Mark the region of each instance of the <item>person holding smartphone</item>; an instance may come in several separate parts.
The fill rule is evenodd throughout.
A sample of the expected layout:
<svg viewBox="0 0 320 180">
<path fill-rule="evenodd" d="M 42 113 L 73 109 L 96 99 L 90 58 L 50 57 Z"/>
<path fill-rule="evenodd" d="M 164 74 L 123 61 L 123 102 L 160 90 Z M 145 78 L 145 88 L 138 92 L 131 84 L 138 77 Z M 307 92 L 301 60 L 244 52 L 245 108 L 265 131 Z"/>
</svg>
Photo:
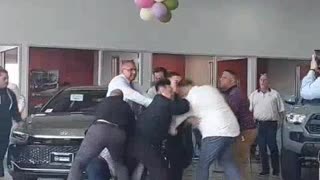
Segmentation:
<svg viewBox="0 0 320 180">
<path fill-rule="evenodd" d="M 319 77 L 320 71 L 320 67 L 319 69 L 320 63 L 320 50 L 315 50 L 315 54 L 312 55 L 312 61 L 311 59 L 310 69 L 307 75 L 303 78 L 301 86 L 301 90 L 300 93 L 302 98 L 308 100 L 320 99 L 320 75 Z"/>
</svg>

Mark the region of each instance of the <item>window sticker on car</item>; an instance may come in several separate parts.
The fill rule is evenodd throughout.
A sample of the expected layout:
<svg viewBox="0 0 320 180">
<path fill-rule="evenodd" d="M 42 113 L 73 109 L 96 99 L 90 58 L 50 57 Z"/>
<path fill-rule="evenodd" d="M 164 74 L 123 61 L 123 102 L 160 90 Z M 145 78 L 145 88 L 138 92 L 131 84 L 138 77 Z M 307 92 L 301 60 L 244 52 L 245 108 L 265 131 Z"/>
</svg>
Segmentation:
<svg viewBox="0 0 320 180">
<path fill-rule="evenodd" d="M 70 97 L 70 101 L 81 101 L 79 102 L 83 101 L 84 97 L 83 99 L 83 94 L 71 94 Z"/>
<path fill-rule="evenodd" d="M 50 113 L 54 110 L 52 109 L 47 109 L 46 108 L 45 113 Z"/>
</svg>

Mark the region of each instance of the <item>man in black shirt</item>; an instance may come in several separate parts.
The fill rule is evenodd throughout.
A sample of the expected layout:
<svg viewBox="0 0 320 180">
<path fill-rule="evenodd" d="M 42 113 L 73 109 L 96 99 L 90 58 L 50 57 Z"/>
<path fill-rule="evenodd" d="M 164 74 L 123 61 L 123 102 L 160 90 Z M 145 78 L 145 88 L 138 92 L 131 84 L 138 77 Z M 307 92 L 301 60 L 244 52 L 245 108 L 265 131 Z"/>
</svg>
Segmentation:
<svg viewBox="0 0 320 180">
<path fill-rule="evenodd" d="M 82 180 L 82 173 L 86 168 L 88 164 L 92 160 L 98 156 L 104 148 L 108 148 L 109 151 L 114 162 L 115 169 L 118 180 L 129 180 L 128 170 L 125 164 L 125 159 L 126 147 L 127 139 L 128 135 L 133 133 L 132 129 L 133 129 L 135 120 L 134 115 L 130 107 L 123 99 L 123 94 L 121 90 L 116 89 L 111 92 L 110 96 L 106 98 L 103 102 L 99 104 L 97 108 L 96 113 L 97 120 L 90 126 L 82 143 L 70 171 L 68 178 L 68 180 Z"/>
<path fill-rule="evenodd" d="M 166 149 L 168 160 L 170 164 L 169 173 L 169 179 L 172 180 L 182 180 L 183 176 L 184 169 L 188 167 L 191 163 L 192 162 L 193 150 L 192 131 L 192 127 L 191 123 L 188 122 L 190 121 L 184 121 L 177 129 L 177 134 L 173 136 L 169 135 L 167 140 L 165 146 L 166 144 Z M 182 76 L 175 72 L 170 72 L 168 76 L 169 81 L 171 82 L 171 86 L 173 90 L 174 94 L 174 100 L 179 100 L 180 98 L 177 93 L 178 93 L 178 85 L 181 81 L 182 80 Z"/>
<path fill-rule="evenodd" d="M 168 164 L 163 155 L 161 149 L 162 142 L 168 137 L 168 132 L 171 121 L 173 115 L 178 115 L 183 114 L 189 111 L 189 102 L 184 99 L 174 100 L 173 93 L 169 80 L 162 80 L 156 83 L 156 90 L 158 93 L 154 98 L 152 102 L 141 115 L 138 119 L 136 123 L 135 135 L 135 139 L 133 143 L 133 156 L 139 160 L 148 170 L 150 174 L 150 179 L 155 180 L 168 180 Z"/>
<path fill-rule="evenodd" d="M 17 101 L 16 97 L 14 93 L 14 92 L 7 88 L 8 84 L 8 72 L 4 69 L 0 67 L 0 178 L 5 176 L 4 175 L 4 170 L 3 163 L 4 157 L 6 153 L 9 142 L 9 137 L 12 126 L 12 119 L 13 119 L 17 122 L 21 122 L 21 116 L 18 110 Z"/>
</svg>

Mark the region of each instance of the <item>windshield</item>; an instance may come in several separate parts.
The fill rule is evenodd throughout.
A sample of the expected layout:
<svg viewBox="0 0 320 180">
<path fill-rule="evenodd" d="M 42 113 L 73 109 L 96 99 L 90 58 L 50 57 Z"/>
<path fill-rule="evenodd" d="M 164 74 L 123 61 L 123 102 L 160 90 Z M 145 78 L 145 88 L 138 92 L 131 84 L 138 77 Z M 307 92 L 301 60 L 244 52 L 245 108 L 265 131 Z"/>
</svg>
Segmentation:
<svg viewBox="0 0 320 180">
<path fill-rule="evenodd" d="M 95 109 L 98 103 L 100 103 L 106 96 L 107 90 L 64 90 L 52 99 L 52 100 L 40 111 L 44 113 L 61 112 L 94 112 Z"/>
</svg>

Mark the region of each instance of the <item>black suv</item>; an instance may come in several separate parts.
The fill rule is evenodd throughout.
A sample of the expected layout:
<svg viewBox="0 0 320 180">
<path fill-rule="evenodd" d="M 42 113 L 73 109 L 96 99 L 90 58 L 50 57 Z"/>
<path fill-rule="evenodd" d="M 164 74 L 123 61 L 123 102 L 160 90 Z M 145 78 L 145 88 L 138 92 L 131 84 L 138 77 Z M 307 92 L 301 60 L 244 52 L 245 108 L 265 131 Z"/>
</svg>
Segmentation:
<svg viewBox="0 0 320 180">
<path fill-rule="evenodd" d="M 89 86 L 83 86 L 81 87 L 73 87 L 62 90 L 50 100 L 47 104 L 43 106 L 39 112 L 28 117 L 26 121 L 22 125 L 13 130 L 12 136 L 13 144 L 9 146 L 8 155 L 8 169 L 14 180 L 35 180 L 39 177 L 57 177 L 66 178 L 75 155 L 84 136 L 85 131 L 94 119 L 94 112 L 96 105 L 105 98 L 107 91 L 107 87 Z"/>
</svg>

